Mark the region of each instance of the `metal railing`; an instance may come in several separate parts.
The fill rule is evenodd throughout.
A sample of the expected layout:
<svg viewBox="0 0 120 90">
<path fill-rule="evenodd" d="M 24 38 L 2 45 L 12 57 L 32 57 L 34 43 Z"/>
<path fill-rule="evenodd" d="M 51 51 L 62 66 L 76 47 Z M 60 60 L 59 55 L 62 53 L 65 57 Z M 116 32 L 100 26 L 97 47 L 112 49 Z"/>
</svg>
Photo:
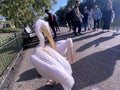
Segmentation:
<svg viewBox="0 0 120 90">
<path fill-rule="evenodd" d="M 0 46 L 0 78 L 1 76 L 0 83 L 0 87 L 2 83 L 3 85 L 3 82 L 6 76 L 9 72 L 11 68 L 11 67 L 15 61 L 15 59 L 20 51 L 21 51 L 23 47 L 22 44 L 23 46 L 23 41 L 24 37 L 22 36 L 22 32 L 18 32 L 20 33 L 13 33 L 11 37 L 9 37 L 9 41 L 5 43 Z M 5 73 L 5 77 L 4 75 Z"/>
</svg>

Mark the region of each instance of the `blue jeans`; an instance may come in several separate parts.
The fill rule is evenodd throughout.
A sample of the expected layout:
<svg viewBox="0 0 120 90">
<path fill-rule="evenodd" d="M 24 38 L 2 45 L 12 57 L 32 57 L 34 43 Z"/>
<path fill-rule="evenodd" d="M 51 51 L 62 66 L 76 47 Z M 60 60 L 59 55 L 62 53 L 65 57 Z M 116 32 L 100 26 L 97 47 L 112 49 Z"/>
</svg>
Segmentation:
<svg viewBox="0 0 120 90">
<path fill-rule="evenodd" d="M 96 29 L 96 27 L 99 28 L 99 24 L 100 20 L 94 20 L 94 29 Z"/>
</svg>

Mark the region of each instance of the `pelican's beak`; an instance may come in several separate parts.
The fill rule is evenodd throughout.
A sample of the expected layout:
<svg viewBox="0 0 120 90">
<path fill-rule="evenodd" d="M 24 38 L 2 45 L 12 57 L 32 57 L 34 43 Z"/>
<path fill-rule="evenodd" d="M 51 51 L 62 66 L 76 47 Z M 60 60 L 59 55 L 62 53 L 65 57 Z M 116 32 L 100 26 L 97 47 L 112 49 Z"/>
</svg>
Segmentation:
<svg viewBox="0 0 120 90">
<path fill-rule="evenodd" d="M 48 39 L 52 48 L 55 50 L 56 50 L 56 46 L 52 36 L 50 31 L 47 29 L 43 29 L 42 31 L 44 34 Z"/>
</svg>

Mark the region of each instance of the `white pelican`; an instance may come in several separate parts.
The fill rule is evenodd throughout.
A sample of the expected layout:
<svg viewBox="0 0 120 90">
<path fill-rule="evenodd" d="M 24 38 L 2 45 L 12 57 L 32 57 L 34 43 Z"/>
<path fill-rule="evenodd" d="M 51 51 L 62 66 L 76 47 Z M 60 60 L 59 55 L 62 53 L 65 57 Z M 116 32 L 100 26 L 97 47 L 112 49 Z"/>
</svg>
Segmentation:
<svg viewBox="0 0 120 90">
<path fill-rule="evenodd" d="M 34 67 L 35 67 L 39 74 L 40 74 L 48 78 L 49 79 L 51 79 L 59 83 L 63 86 L 64 90 L 71 90 L 74 84 L 74 80 L 72 76 L 72 70 L 70 65 L 68 61 L 61 55 L 56 51 L 56 47 L 54 42 L 52 42 L 53 40 L 51 36 L 49 31 L 47 29 L 49 28 L 45 26 L 49 24 L 44 21 L 39 19 L 38 22 L 39 20 L 39 27 L 36 25 L 38 24 L 36 21 L 35 28 L 35 32 L 38 37 L 40 41 L 39 45 L 36 47 L 32 55 L 31 54 L 31 59 L 29 60 L 31 60 Z M 45 39 L 42 33 L 41 32 L 45 33 L 43 34 L 49 37 L 48 39 L 50 40 L 50 45 L 51 43 L 52 48 L 48 46 L 45 46 Z"/>
<path fill-rule="evenodd" d="M 66 55 L 69 55 L 69 57 L 68 59 L 72 60 L 69 62 L 73 63 L 74 59 L 73 48 L 73 43 L 71 38 L 65 39 L 67 40 L 62 40 L 55 42 L 54 41 L 52 37 L 52 36 L 49 25 L 47 24 L 48 23 L 42 20 L 38 19 L 36 23 L 35 22 L 35 26 L 37 29 L 38 30 L 42 33 L 41 30 L 43 30 L 39 28 L 41 28 L 41 23 L 43 26 L 42 27 L 46 28 L 46 30 L 43 32 L 45 32 L 48 34 L 44 36 L 47 36 L 51 44 L 53 49 L 57 50 L 62 56 L 67 57 Z M 49 31 L 49 35 L 48 33 Z M 69 54 L 68 53 L 69 50 Z M 46 31 L 47 29 L 47 32 Z"/>
</svg>

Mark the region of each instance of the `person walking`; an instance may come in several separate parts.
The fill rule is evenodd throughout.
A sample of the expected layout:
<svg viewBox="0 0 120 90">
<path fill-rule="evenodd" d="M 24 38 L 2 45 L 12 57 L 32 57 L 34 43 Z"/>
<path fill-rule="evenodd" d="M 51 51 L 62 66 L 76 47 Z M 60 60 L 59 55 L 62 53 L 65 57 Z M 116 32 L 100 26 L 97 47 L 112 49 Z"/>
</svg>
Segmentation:
<svg viewBox="0 0 120 90">
<path fill-rule="evenodd" d="M 54 34 L 54 38 L 57 38 L 57 35 L 55 29 L 55 19 L 53 14 L 48 11 L 50 10 L 46 9 L 45 8 L 45 12 L 48 16 L 48 21 L 51 28 Z"/>
<path fill-rule="evenodd" d="M 81 1 L 77 0 L 75 3 L 74 7 L 72 11 L 72 15 L 73 19 L 72 17 L 73 21 L 73 26 L 74 34 L 76 35 L 80 34 L 78 35 L 82 35 L 81 30 L 82 18 L 84 17 L 81 13 L 79 9 L 80 2 Z M 78 27 L 78 33 L 76 30 Z"/>
<path fill-rule="evenodd" d="M 93 10 L 92 17 L 93 15 L 94 25 L 94 30 L 97 30 L 98 30 L 100 21 L 102 17 L 102 13 L 100 9 L 100 7 L 99 9 L 97 5 L 95 5 Z M 98 29 L 96 29 L 96 28 L 97 28 Z"/>
</svg>

